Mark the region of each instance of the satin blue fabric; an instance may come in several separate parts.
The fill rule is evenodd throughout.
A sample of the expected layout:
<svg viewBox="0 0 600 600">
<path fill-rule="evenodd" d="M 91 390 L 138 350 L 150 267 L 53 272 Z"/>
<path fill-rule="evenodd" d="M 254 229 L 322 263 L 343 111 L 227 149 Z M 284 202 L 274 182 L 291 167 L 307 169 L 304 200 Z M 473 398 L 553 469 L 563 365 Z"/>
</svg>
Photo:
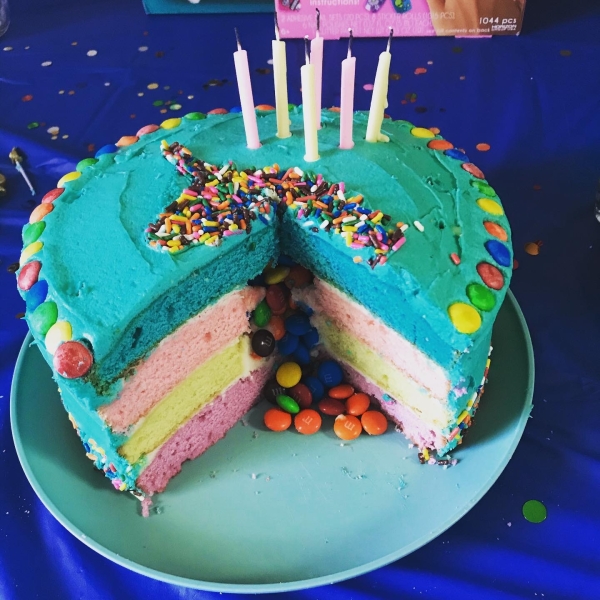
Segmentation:
<svg viewBox="0 0 600 600">
<path fill-rule="evenodd" d="M 452 598 L 600 598 L 600 517 L 596 508 L 600 494 L 599 416 L 600 402 L 600 224 L 593 217 L 593 203 L 600 171 L 600 6 L 593 0 L 572 3 L 531 1 L 527 7 L 523 35 L 486 40 L 414 39 L 394 40 L 392 70 L 402 78 L 390 82 L 390 116 L 440 128 L 445 137 L 463 146 L 499 192 L 513 227 L 515 255 L 520 264 L 511 286 L 527 318 L 535 347 L 537 372 L 533 414 L 513 459 L 489 493 L 455 526 L 410 556 L 366 575 L 328 587 L 275 595 L 283 599 Z M 102 600 L 113 598 L 213 599 L 219 594 L 183 589 L 146 578 L 107 561 L 74 538 L 49 514 L 32 491 L 18 463 L 10 433 L 8 400 L 14 362 L 27 329 L 14 315 L 25 310 L 7 266 L 19 258 L 21 226 L 46 190 L 90 152 L 146 125 L 179 114 L 169 110 L 165 116 L 152 103 L 155 99 L 180 101 L 184 112 L 238 105 L 233 62 L 235 24 L 249 53 L 256 103 L 273 103 L 272 77 L 254 70 L 268 68 L 273 28 L 270 15 L 146 16 L 139 0 L 23 1 L 13 4 L 12 26 L 0 42 L 0 169 L 8 178 L 9 196 L 0 199 L 0 478 L 0 598 L 7 600 L 38 598 Z M 353 49 L 358 58 L 356 109 L 368 109 L 371 94 L 361 86 L 372 81 L 382 40 L 357 40 Z M 345 42 L 329 42 L 326 50 L 323 105 L 339 105 L 339 64 L 346 51 Z M 300 103 L 301 42 L 288 44 L 290 102 Z M 6 157 L 15 144 L 28 154 L 26 167 L 38 192 L 34 199 Z M 528 499 L 540 499 L 548 509 L 548 519 L 538 526 L 525 521 L 520 510 Z M 539 257 L 524 253 L 524 243 L 543 240 Z M 488 153 L 474 150 L 480 141 L 492 145 Z M 53 125 L 61 128 L 55 141 L 46 130 Z M 26 126 L 33 121 L 45 124 L 31 130 Z M 414 75 L 417 67 L 426 67 L 427 74 Z M 153 92 L 146 87 L 155 81 L 160 88 Z"/>
</svg>

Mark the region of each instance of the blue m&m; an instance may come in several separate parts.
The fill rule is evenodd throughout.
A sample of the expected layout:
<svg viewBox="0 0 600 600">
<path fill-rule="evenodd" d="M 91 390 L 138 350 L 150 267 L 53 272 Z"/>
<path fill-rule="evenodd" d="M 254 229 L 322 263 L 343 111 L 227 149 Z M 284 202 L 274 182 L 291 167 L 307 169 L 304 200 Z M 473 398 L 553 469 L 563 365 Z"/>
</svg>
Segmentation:
<svg viewBox="0 0 600 600">
<path fill-rule="evenodd" d="M 309 389 L 312 396 L 312 400 L 316 402 L 322 399 L 325 393 L 325 390 L 323 385 L 319 379 L 313 376 L 306 376 L 302 381 L 305 386 Z"/>
<path fill-rule="evenodd" d="M 278 345 L 278 349 L 281 354 L 285 356 L 292 354 L 298 346 L 299 342 L 299 338 L 298 336 L 288 332 L 279 340 Z"/>
<path fill-rule="evenodd" d="M 343 379 L 343 373 L 339 364 L 331 359 L 320 364 L 318 371 L 318 376 L 320 381 L 328 388 L 334 387 L 340 384 Z"/>
<path fill-rule="evenodd" d="M 285 319 L 285 325 L 286 331 L 290 333 L 298 336 L 302 336 L 310 332 L 311 326 L 309 319 L 305 314 L 297 313 L 292 315 Z"/>
</svg>

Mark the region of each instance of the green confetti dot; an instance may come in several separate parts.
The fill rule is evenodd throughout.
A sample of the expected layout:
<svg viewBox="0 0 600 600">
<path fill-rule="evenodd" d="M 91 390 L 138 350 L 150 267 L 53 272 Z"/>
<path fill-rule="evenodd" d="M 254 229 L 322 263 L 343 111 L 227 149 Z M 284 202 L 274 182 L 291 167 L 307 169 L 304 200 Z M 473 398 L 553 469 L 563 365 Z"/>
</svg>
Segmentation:
<svg viewBox="0 0 600 600">
<path fill-rule="evenodd" d="M 40 126 L 38 122 L 32 122 L 27 125 L 28 130 L 29 129 L 34 129 Z"/>
<path fill-rule="evenodd" d="M 206 115 L 200 112 L 192 112 L 187 114 L 183 117 L 189 120 L 202 120 L 206 118 Z"/>
<path fill-rule="evenodd" d="M 170 105 L 170 110 L 177 111 L 175 110 L 179 110 L 182 108 L 181 104 L 175 103 Z"/>
<path fill-rule="evenodd" d="M 530 500 L 525 502 L 522 509 L 523 515 L 525 519 L 533 523 L 541 523 L 546 519 L 547 515 L 547 510 L 545 506 L 540 501 L 536 500 Z"/>
<path fill-rule="evenodd" d="M 161 100 L 156 100 L 153 102 L 153 106 L 158 107 L 163 105 L 165 103 Z"/>
</svg>

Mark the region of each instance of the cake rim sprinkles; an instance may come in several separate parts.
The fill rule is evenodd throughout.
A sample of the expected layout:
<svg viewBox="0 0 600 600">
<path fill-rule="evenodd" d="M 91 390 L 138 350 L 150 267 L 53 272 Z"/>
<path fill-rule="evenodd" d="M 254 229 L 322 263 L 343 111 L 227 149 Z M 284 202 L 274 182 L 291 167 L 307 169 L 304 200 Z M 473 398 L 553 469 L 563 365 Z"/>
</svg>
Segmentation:
<svg viewBox="0 0 600 600">
<path fill-rule="evenodd" d="M 476 408 L 481 390 L 481 376 L 488 371 L 491 328 L 510 282 L 512 256 L 510 230 L 499 199 L 478 168 L 439 135 L 406 122 L 385 120 L 381 129 L 390 139 L 390 144 L 371 144 L 359 139 L 352 150 L 337 149 L 338 114 L 324 110 L 318 163 L 304 163 L 300 107 L 290 111 L 293 137 L 282 140 L 268 136 L 259 150 L 248 151 L 242 139 L 240 114 L 203 117 L 200 112 L 142 128 L 136 136 L 127 136 L 97 152 L 96 162 L 84 159 L 73 173 L 66 174 L 34 210 L 24 233 L 25 244 L 17 277 L 19 289 L 27 301 L 26 319 L 45 358 L 54 368 L 64 402 L 85 439 L 86 450 L 97 462 L 119 473 L 114 487 L 138 491 L 135 482 L 142 465 L 131 465 L 117 451 L 129 434 L 114 434 L 103 422 L 96 411 L 119 394 L 124 378 L 135 376 L 136 365 L 186 321 L 244 285 L 234 256 L 253 253 L 257 264 L 244 267 L 255 276 L 283 250 L 303 248 L 305 254 L 296 258 L 333 289 L 372 312 L 388 331 L 395 331 L 416 349 L 409 369 L 417 370 L 431 358 L 447 375 L 446 409 L 454 417 L 444 435 L 455 441 Z M 147 243 L 147 224 L 186 188 L 183 180 L 160 154 L 161 140 L 180 143 L 199 159 L 222 169 L 230 161 L 254 173 L 268 164 L 279 178 L 296 166 L 313 188 L 321 175 L 322 181 L 344 183 L 342 194 L 326 212 L 349 212 L 347 199 L 361 195 L 369 206 L 400 232 L 407 242 L 373 270 L 367 263 L 377 245 L 360 248 L 346 242 L 343 233 L 355 235 L 357 231 L 327 232 L 319 226 L 302 226 L 315 217 L 303 206 L 287 205 L 267 218 L 259 212 L 253 220 L 253 233 L 224 236 L 220 244 L 187 252 L 158 252 Z M 439 393 L 419 389 L 399 374 L 398 386 L 435 407 L 443 403 Z M 88 252 L 80 263 L 87 242 L 93 248 L 117 220 L 106 254 Z M 90 240 L 68 239 L 68 231 L 86 221 L 95 223 Z M 275 114 L 258 111 L 262 131 L 274 130 Z M 175 286 L 185 300 L 198 291 L 189 307 L 176 304 L 170 296 Z M 113 278 L 106 265 L 117 256 L 125 278 Z M 355 130 L 360 138 L 366 125 L 366 113 L 355 113 Z M 217 282 L 213 291 L 199 284 L 203 270 Z M 240 378 L 259 372 L 259 365 L 243 363 Z M 157 316 L 151 332 L 141 326 L 153 311 Z M 151 180 L 155 199 L 150 199 L 141 184 Z M 393 303 L 397 293 L 403 294 L 401 306 Z M 324 343 L 338 343 L 333 337 Z"/>
</svg>

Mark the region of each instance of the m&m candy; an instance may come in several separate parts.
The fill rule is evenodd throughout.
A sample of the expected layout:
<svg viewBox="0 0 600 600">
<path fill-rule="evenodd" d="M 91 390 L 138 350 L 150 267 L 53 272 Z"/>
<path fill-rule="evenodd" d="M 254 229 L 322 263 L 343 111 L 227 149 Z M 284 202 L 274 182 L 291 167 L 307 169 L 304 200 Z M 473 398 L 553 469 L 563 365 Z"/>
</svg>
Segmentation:
<svg viewBox="0 0 600 600">
<path fill-rule="evenodd" d="M 306 334 L 302 335 L 302 340 L 306 347 L 310 349 L 311 348 L 318 344 L 319 340 L 319 336 L 318 331 L 315 327 L 311 327 L 311 328 Z"/>
<path fill-rule="evenodd" d="M 370 435 L 381 435 L 387 430 L 388 422 L 386 417 L 380 411 L 365 411 L 361 417 L 361 424 L 365 431 Z"/>
<path fill-rule="evenodd" d="M 269 331 L 273 334 L 274 339 L 277 341 L 281 340 L 284 336 L 286 332 L 285 329 L 283 317 L 273 314 L 270 320 L 268 326 Z"/>
<path fill-rule="evenodd" d="M 320 411 L 324 414 L 331 416 L 335 416 L 343 414 L 346 410 L 345 405 L 339 400 L 327 397 L 329 398 L 324 398 L 318 403 L 318 407 Z"/>
<path fill-rule="evenodd" d="M 278 349 L 281 354 L 285 356 L 292 354 L 296 349 L 298 347 L 299 339 L 296 335 L 286 332 L 284 336 L 279 340 L 278 345 Z"/>
<path fill-rule="evenodd" d="M 279 384 L 285 388 L 290 388 L 295 386 L 300 381 L 302 374 L 300 366 L 296 363 L 290 362 L 286 362 L 279 367 L 276 373 L 276 379 Z"/>
<path fill-rule="evenodd" d="M 351 385 L 347 384 L 342 384 L 337 386 L 330 389 L 328 395 L 332 398 L 343 400 L 348 398 L 354 394 L 354 389 Z"/>
<path fill-rule="evenodd" d="M 266 427 L 273 431 L 283 431 L 288 429 L 292 422 L 292 418 L 290 414 L 278 408 L 271 408 L 265 412 L 263 419 Z"/>
<path fill-rule="evenodd" d="M 361 415 L 367 411 L 370 405 L 370 399 L 368 395 L 363 393 L 356 393 L 349 397 L 346 401 L 346 412 L 351 415 L 357 416 Z"/>
<path fill-rule="evenodd" d="M 275 380 L 270 380 L 263 389 L 263 394 L 266 399 L 275 405 L 277 396 L 281 395 L 285 393 L 285 389 Z"/>
<path fill-rule="evenodd" d="M 336 418 L 334 424 L 334 433 L 343 440 L 352 440 L 357 438 L 363 429 L 361 423 L 356 416 L 340 414 Z"/>
<path fill-rule="evenodd" d="M 343 377 L 343 373 L 341 368 L 338 363 L 332 360 L 327 360 L 320 364 L 318 371 L 318 376 L 320 380 L 326 387 L 331 388 L 341 384 Z"/>
<path fill-rule="evenodd" d="M 264 358 L 271 355 L 275 348 L 275 339 L 272 333 L 265 329 L 261 329 L 253 333 L 251 342 L 252 350 L 259 356 Z"/>
<path fill-rule="evenodd" d="M 312 376 L 308 376 L 303 379 L 303 382 L 311 392 L 313 401 L 317 402 L 321 400 L 325 394 L 325 390 L 323 385 L 319 379 Z"/>
<path fill-rule="evenodd" d="M 275 315 L 279 315 L 283 314 L 287 307 L 287 300 L 283 290 L 279 285 L 270 285 L 267 289 L 265 298 L 266 302 Z"/>
<path fill-rule="evenodd" d="M 302 336 L 310 332 L 312 327 L 310 323 L 309 318 L 305 314 L 299 313 L 289 316 L 285 321 L 285 325 L 286 331 L 298 336 Z"/>
<path fill-rule="evenodd" d="M 312 409 L 304 409 L 297 414 L 294 418 L 294 424 L 297 431 L 302 434 L 307 435 L 311 435 L 319 431 L 322 421 L 320 414 L 316 411 Z"/>
<path fill-rule="evenodd" d="M 304 409 L 309 407 L 312 403 L 312 394 L 310 390 L 306 385 L 302 383 L 298 383 L 293 387 L 288 390 L 288 394 L 297 402 L 300 407 Z"/>
<path fill-rule="evenodd" d="M 299 342 L 295 350 L 292 354 L 292 358 L 298 363 L 305 366 L 310 363 L 310 353 L 307 347 L 301 342 Z"/>
<path fill-rule="evenodd" d="M 292 398 L 285 394 L 277 396 L 276 401 L 279 406 L 287 413 L 295 414 L 299 413 L 300 409 L 297 402 Z"/>
<path fill-rule="evenodd" d="M 271 310 L 265 300 L 262 300 L 257 306 L 254 312 L 253 316 L 254 322 L 258 327 L 262 327 L 266 326 L 269 321 L 271 317 Z"/>
</svg>

